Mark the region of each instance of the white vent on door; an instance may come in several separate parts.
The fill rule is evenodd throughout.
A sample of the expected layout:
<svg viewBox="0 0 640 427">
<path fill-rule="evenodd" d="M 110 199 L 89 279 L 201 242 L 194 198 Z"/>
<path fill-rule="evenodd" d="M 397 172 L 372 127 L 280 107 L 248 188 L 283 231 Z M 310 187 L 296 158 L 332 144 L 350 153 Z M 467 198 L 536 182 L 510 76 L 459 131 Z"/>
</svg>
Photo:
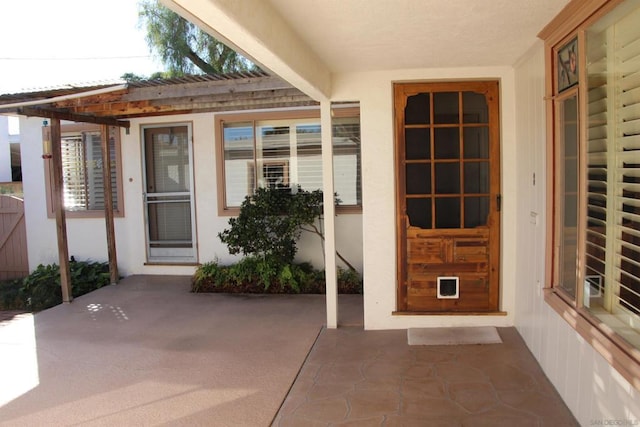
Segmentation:
<svg viewBox="0 0 640 427">
<path fill-rule="evenodd" d="M 459 277 L 437 277 L 437 299 L 459 299 Z"/>
</svg>

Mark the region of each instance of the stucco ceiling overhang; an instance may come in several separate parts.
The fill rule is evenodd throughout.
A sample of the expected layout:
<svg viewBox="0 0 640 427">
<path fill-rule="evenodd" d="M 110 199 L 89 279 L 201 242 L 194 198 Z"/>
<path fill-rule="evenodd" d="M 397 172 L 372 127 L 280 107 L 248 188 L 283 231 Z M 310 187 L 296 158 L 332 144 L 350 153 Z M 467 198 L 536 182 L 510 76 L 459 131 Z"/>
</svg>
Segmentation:
<svg viewBox="0 0 640 427">
<path fill-rule="evenodd" d="M 264 66 L 316 99 L 330 95 L 332 74 L 405 69 L 499 66 L 512 66 L 533 45 L 540 30 L 567 4 L 568 0 L 244 0 L 162 0 L 165 4 L 219 38 L 226 41 Z"/>
</svg>

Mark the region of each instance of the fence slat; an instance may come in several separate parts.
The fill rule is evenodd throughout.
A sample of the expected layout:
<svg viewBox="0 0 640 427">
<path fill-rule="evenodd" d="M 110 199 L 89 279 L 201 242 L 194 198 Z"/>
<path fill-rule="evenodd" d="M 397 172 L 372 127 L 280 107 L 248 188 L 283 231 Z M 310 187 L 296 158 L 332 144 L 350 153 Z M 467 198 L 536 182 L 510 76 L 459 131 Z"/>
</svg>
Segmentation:
<svg viewBox="0 0 640 427">
<path fill-rule="evenodd" d="M 0 195 L 0 280 L 5 280 L 24 277 L 28 274 L 28 257 L 26 245 L 26 229 L 24 217 L 24 205 L 22 200 L 12 196 Z"/>
</svg>

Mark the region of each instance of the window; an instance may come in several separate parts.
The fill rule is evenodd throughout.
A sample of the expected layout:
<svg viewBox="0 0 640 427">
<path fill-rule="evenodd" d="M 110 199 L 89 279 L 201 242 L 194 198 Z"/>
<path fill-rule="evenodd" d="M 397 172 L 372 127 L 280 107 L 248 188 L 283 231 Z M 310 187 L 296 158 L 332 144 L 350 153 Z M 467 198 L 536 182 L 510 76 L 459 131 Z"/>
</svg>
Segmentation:
<svg viewBox="0 0 640 427">
<path fill-rule="evenodd" d="M 551 102 L 552 114 L 553 201 L 551 214 L 554 226 L 552 231 L 551 284 L 555 292 L 580 315 L 605 334 L 614 331 L 613 339 L 631 354 L 640 346 L 640 25 L 640 4 L 628 0 L 621 2 L 603 2 L 602 8 L 569 33 L 548 46 L 551 69 L 547 75 L 553 78 Z"/>
<path fill-rule="evenodd" d="M 61 125 L 61 141 L 63 180 L 63 202 L 68 217 L 98 217 L 104 215 L 104 183 L 102 167 L 101 140 L 101 127 L 84 125 Z M 121 198 L 121 185 L 119 160 L 120 156 L 119 129 L 111 127 L 109 133 L 111 164 L 111 174 L 114 214 L 122 217 Z M 53 209 L 51 201 L 52 187 L 52 169 L 46 160 L 48 197 L 47 201 L 49 217 L 53 217 Z M 43 131 L 48 132 L 46 126 Z"/>
<path fill-rule="evenodd" d="M 587 136 L 585 140 L 587 183 L 584 189 L 586 200 L 586 237 L 583 301 L 584 306 L 636 346 L 640 346 L 640 100 L 640 8 L 636 2 L 635 11 L 623 6 L 588 28 L 586 32 L 587 92 Z"/>
<path fill-rule="evenodd" d="M 218 130 L 218 174 L 219 186 L 225 191 L 219 191 L 219 202 L 222 214 L 234 214 L 248 194 L 252 194 L 256 187 L 285 188 L 300 186 L 304 190 L 310 191 L 322 189 L 322 171 L 320 119 L 315 109 L 295 112 L 228 115 L 220 115 L 216 123 Z M 361 206 L 360 165 L 360 135 L 359 114 L 357 108 L 335 108 L 332 127 L 334 154 L 334 186 L 339 202 L 338 208 L 343 211 Z"/>
</svg>

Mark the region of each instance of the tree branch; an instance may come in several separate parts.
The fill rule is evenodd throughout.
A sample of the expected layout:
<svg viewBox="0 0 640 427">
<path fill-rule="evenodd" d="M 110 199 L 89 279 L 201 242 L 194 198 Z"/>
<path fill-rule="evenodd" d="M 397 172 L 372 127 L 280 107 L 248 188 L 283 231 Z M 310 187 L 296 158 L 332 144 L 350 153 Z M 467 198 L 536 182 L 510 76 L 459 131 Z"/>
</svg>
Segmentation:
<svg viewBox="0 0 640 427">
<path fill-rule="evenodd" d="M 308 224 L 314 229 L 308 229 L 304 227 L 301 227 L 302 230 L 305 231 L 318 235 L 323 242 L 325 242 L 325 238 L 324 236 L 316 226 L 315 224 Z M 356 271 L 355 267 L 348 262 L 340 253 L 340 252 L 336 250 L 336 254 L 339 259 L 352 271 Z"/>
<path fill-rule="evenodd" d="M 185 55 L 191 60 L 194 65 L 200 69 L 206 74 L 216 74 L 221 71 L 217 70 L 212 66 L 197 55 L 197 53 L 190 49 Z"/>
</svg>

